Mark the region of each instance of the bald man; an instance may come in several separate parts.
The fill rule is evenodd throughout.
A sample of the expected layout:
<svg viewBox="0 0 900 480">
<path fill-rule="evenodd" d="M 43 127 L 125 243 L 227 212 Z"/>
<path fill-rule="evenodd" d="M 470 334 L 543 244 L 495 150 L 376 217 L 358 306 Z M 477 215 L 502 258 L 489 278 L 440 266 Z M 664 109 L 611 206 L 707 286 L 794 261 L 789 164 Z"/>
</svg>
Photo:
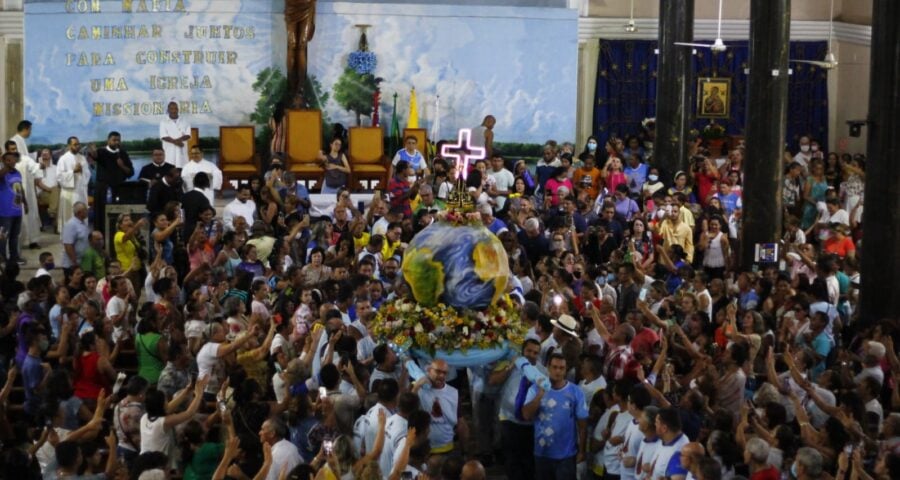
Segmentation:
<svg viewBox="0 0 900 480">
<path fill-rule="evenodd" d="M 431 424 L 429 439 L 432 447 L 431 454 L 446 454 L 454 450 L 454 434 L 459 432 L 461 448 L 465 443 L 465 424 L 461 420 L 459 414 L 459 398 L 457 389 L 447 384 L 446 379 L 451 369 L 445 360 L 434 360 L 428 367 L 427 375 L 416 382 L 413 387 L 413 392 L 419 396 L 421 408 L 431 414 Z M 460 427 L 458 432 L 456 427 Z"/>
<path fill-rule="evenodd" d="M 685 475 L 677 475 L 671 476 L 672 480 L 693 480 L 698 477 L 699 469 L 699 459 L 705 455 L 705 448 L 701 443 L 695 442 L 690 442 L 683 447 L 680 454 L 681 456 L 681 464 L 687 472 Z"/>
<path fill-rule="evenodd" d="M 464 464 L 460 478 L 460 480 L 486 480 L 486 471 L 482 464 L 476 460 L 471 460 Z"/>
</svg>

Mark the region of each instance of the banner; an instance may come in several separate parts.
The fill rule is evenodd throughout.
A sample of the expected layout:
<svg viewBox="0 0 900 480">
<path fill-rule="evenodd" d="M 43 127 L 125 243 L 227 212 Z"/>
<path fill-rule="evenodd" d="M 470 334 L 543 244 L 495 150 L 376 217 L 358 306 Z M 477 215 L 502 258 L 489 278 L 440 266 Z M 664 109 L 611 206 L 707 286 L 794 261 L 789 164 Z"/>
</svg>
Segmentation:
<svg viewBox="0 0 900 480">
<path fill-rule="evenodd" d="M 127 140 L 159 137 L 159 123 L 165 117 L 168 103 L 176 100 L 183 117 L 204 136 L 218 136 L 219 125 L 247 124 L 259 98 L 252 86 L 265 68 L 283 65 L 283 48 L 272 48 L 272 26 L 277 24 L 283 37 L 283 16 L 280 4 L 276 13 L 270 1 L 210 0 L 61 0 L 50 2 L 30 1 L 25 4 L 25 117 L 34 124 L 30 142 L 35 144 L 62 143 L 72 134 L 85 141 L 104 140 L 110 130 L 120 131 Z"/>
</svg>

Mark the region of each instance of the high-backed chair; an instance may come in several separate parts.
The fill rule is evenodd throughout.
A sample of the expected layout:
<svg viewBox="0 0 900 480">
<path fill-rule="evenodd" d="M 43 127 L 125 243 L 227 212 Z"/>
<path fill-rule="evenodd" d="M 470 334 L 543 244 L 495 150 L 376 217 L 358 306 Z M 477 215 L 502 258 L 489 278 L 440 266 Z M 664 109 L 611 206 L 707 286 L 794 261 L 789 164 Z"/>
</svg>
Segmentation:
<svg viewBox="0 0 900 480">
<path fill-rule="evenodd" d="M 403 131 L 403 141 L 405 146 L 405 139 L 410 136 L 416 137 L 417 143 L 417 148 L 419 152 L 421 152 L 425 160 L 430 164 L 430 158 L 428 150 L 427 137 L 427 130 L 420 128 L 405 128 Z"/>
<path fill-rule="evenodd" d="M 368 181 L 370 189 L 372 180 L 377 181 L 380 189 L 386 188 L 388 182 L 389 160 L 384 153 L 384 145 L 383 130 L 379 127 L 351 127 L 349 131 L 349 141 L 348 157 L 351 171 L 350 180 L 350 188 L 354 189 L 364 181 Z"/>
<path fill-rule="evenodd" d="M 191 137 L 188 141 L 188 149 L 189 153 L 194 146 L 199 146 L 199 128 L 193 127 L 191 129 Z"/>
<path fill-rule="evenodd" d="M 319 152 L 323 150 L 322 145 L 322 115 L 320 110 L 293 109 L 285 111 L 285 142 L 286 168 L 295 174 L 296 179 L 303 182 L 309 188 L 309 180 L 315 180 L 319 187 L 324 176 L 324 169 L 318 157 Z"/>
<path fill-rule="evenodd" d="M 246 180 L 255 174 L 259 174 L 259 167 L 256 156 L 255 127 L 251 126 L 220 126 L 220 166 L 223 176 L 223 184 L 227 184 L 232 180 Z"/>
</svg>

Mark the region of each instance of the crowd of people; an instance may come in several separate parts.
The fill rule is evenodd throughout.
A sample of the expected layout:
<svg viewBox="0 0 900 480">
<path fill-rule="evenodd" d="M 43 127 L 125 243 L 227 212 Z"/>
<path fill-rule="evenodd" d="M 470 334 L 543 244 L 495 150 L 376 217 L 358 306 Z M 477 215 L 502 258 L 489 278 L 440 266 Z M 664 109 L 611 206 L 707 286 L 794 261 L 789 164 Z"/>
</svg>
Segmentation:
<svg viewBox="0 0 900 480">
<path fill-rule="evenodd" d="M 319 157 L 326 172 L 321 194 L 333 198 L 327 210 L 313 209 L 310 194 L 275 154 L 264 172 L 237 186 L 236 198 L 217 210 L 213 193 L 221 187 L 221 174 L 195 147 L 177 168 L 161 147 L 139 174 L 147 188 L 146 213 L 120 215 L 112 232 L 105 232 L 103 206 L 135 172 L 117 132 L 110 133 L 107 146 L 85 157 L 77 137 L 69 138 L 63 159 L 43 151 L 31 160 L 25 142 L 32 125 L 22 122 L 18 137 L 5 146 L 0 171 L 0 223 L 4 261 L 0 285 L 0 364 L 6 379 L 0 394 L 0 466 L 22 478 L 95 479 L 480 479 L 490 472 L 509 479 L 708 480 L 733 479 L 887 479 L 900 477 L 900 364 L 893 343 L 898 319 L 862 319 L 857 312 L 865 158 L 824 152 L 811 138 L 801 137 L 797 153 L 785 152 L 783 198 L 787 221 L 778 259 L 742 267 L 735 255 L 741 240 L 743 145 L 711 152 L 698 142 L 691 147 L 690 169 L 664 179 L 653 161 L 652 132 L 622 140 L 589 138 L 580 153 L 573 145 L 547 141 L 535 168 L 492 147 L 459 184 L 458 164 L 420 154 L 415 138 L 408 138 L 391 163 L 390 180 L 365 202 L 352 203 L 345 138 L 336 137 Z M 401 272 L 404 251 L 415 234 L 428 226 L 464 194 L 505 248 L 512 272 L 508 290 L 529 333 L 508 359 L 463 370 L 438 360 L 414 368 L 406 354 L 372 335 L 372 322 L 381 303 L 411 294 Z M 35 275 L 22 275 L 20 246 L 35 242 L 20 226 L 39 210 L 29 197 L 53 188 L 45 178 L 55 167 L 61 204 L 47 205 L 63 244 L 60 275 L 52 252 L 41 253 Z M 491 143 L 495 119 L 483 122 L 478 141 Z"/>
</svg>

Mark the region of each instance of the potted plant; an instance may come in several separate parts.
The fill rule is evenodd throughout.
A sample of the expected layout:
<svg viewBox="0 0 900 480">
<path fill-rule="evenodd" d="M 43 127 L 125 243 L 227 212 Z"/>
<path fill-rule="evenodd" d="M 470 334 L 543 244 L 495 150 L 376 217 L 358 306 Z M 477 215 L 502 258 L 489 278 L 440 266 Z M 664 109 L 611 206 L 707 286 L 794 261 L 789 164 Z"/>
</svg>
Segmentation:
<svg viewBox="0 0 900 480">
<path fill-rule="evenodd" d="M 708 148 L 712 151 L 720 150 L 726 139 L 726 132 L 724 126 L 716 123 L 715 121 L 711 121 L 700 131 L 700 136 L 706 144 Z"/>
</svg>

